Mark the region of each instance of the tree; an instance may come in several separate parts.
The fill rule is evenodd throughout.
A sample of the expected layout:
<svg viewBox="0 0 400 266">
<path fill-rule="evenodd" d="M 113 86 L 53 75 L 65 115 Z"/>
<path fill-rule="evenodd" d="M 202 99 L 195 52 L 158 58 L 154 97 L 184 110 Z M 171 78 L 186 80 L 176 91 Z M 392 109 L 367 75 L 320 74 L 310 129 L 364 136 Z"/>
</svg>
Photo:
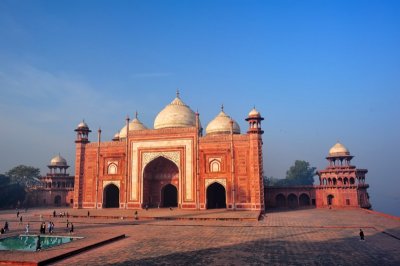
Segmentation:
<svg viewBox="0 0 400 266">
<path fill-rule="evenodd" d="M 26 187 L 31 185 L 36 184 L 39 182 L 40 173 L 40 169 L 39 168 L 35 168 L 31 166 L 20 165 L 13 168 L 6 173 L 5 174 L 10 177 L 12 183 L 16 183 Z"/>
<path fill-rule="evenodd" d="M 15 183 L 10 183 L 11 178 L 5 175 L 0 174 L 0 208 L 13 208 L 19 205 L 18 204 L 18 203 L 22 203 L 24 201 L 26 193 L 24 188 L 22 185 Z"/>
<path fill-rule="evenodd" d="M 314 167 L 310 167 L 310 163 L 302 160 L 296 160 L 293 166 L 291 166 L 289 170 L 286 173 L 286 179 L 288 183 L 288 185 L 312 185 L 314 182 L 314 177 L 316 174 L 316 168 Z"/>
</svg>

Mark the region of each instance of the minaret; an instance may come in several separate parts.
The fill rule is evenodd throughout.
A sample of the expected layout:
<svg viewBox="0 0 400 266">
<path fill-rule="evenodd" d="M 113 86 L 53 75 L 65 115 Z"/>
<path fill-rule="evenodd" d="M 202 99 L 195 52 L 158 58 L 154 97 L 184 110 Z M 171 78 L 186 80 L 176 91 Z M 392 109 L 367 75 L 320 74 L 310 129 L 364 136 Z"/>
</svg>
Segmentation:
<svg viewBox="0 0 400 266">
<path fill-rule="evenodd" d="M 249 122 L 249 128 L 247 132 L 248 133 L 263 134 L 264 132 L 261 128 L 261 121 L 265 119 L 260 115 L 260 114 L 254 107 L 250 112 L 245 120 Z"/>
<path fill-rule="evenodd" d="M 82 121 L 75 130 L 77 133 L 77 137 L 75 141 L 76 145 L 76 151 L 75 174 L 74 198 L 74 208 L 82 208 L 83 198 L 83 184 L 85 160 L 85 154 L 86 144 L 89 143 L 88 136 L 91 131 L 86 123 Z"/>
<path fill-rule="evenodd" d="M 261 209 L 263 212 L 265 209 L 264 191 L 263 176 L 263 160 L 262 147 L 263 143 L 262 139 L 262 135 L 264 132 L 261 127 L 261 121 L 264 119 L 258 111 L 254 107 L 249 113 L 247 118 L 245 119 L 249 124 L 249 128 L 247 132 L 249 134 L 250 148 L 251 153 L 250 156 L 250 162 L 252 165 L 252 184 L 254 188 L 252 191 L 252 201 L 257 206 L 256 209 Z"/>
</svg>

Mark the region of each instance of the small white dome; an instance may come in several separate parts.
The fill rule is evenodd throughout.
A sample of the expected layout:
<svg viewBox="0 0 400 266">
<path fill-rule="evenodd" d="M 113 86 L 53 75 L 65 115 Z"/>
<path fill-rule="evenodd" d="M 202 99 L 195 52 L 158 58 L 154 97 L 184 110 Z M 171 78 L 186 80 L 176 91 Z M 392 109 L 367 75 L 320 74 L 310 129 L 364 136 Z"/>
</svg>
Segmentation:
<svg viewBox="0 0 400 266">
<path fill-rule="evenodd" d="M 248 116 L 251 117 L 256 117 L 254 116 L 259 117 L 260 116 L 260 112 L 258 112 L 255 108 L 255 107 L 249 112 Z"/>
<path fill-rule="evenodd" d="M 52 166 L 68 166 L 67 163 L 66 159 L 62 157 L 59 155 L 55 156 L 55 157 L 51 159 L 50 164 Z"/>
<path fill-rule="evenodd" d="M 88 126 L 83 119 L 82 122 L 79 123 L 77 127 L 78 128 L 88 128 Z"/>
<path fill-rule="evenodd" d="M 136 118 L 132 120 L 129 124 L 129 131 L 145 130 L 148 128 L 136 117 Z M 118 136 L 120 140 L 126 138 L 127 134 L 127 126 L 125 125 L 120 131 Z"/>
<path fill-rule="evenodd" d="M 329 156 L 337 156 L 350 155 L 350 153 L 348 149 L 342 144 L 338 142 L 329 150 Z"/>
<path fill-rule="evenodd" d="M 156 117 L 154 123 L 154 129 L 169 128 L 192 127 L 196 127 L 196 116 L 194 112 L 179 98 L 179 93 L 177 93 L 177 97 L 160 112 Z"/>
<path fill-rule="evenodd" d="M 240 134 L 240 128 L 237 122 L 235 121 L 223 111 L 223 107 L 221 111 L 207 126 L 206 129 L 206 134 L 222 134 L 227 133 L 229 134 L 231 130 L 231 119 L 233 122 L 233 133 L 236 134 Z"/>
</svg>

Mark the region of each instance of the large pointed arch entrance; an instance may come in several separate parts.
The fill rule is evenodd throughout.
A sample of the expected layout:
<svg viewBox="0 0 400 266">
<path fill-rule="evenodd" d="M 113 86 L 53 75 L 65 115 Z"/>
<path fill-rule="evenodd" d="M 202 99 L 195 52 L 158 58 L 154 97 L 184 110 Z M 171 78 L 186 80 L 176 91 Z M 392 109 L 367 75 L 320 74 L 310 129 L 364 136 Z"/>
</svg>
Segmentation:
<svg viewBox="0 0 400 266">
<path fill-rule="evenodd" d="M 207 187 L 206 195 L 207 199 L 207 209 L 227 208 L 226 207 L 226 191 L 223 185 L 220 184 L 216 182 Z"/>
<path fill-rule="evenodd" d="M 119 208 L 119 188 L 114 184 L 110 184 L 106 186 L 103 191 L 103 208 Z"/>
<path fill-rule="evenodd" d="M 179 203 L 179 195 L 177 187 L 179 187 L 179 171 L 178 167 L 175 163 L 168 159 L 164 157 L 160 156 L 147 164 L 144 170 L 143 179 L 143 206 L 154 207 L 177 207 Z"/>
</svg>

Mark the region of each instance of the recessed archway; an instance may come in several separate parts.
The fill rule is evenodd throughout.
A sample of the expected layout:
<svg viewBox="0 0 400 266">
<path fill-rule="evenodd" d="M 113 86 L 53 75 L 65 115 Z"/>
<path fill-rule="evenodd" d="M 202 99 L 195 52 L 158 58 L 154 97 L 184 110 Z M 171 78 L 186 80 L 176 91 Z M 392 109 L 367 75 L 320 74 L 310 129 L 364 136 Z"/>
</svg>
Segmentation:
<svg viewBox="0 0 400 266">
<path fill-rule="evenodd" d="M 306 194 L 304 193 L 300 195 L 299 200 L 299 205 L 302 206 L 309 206 L 310 204 L 310 197 Z"/>
<path fill-rule="evenodd" d="M 56 195 L 54 199 L 54 204 L 57 206 L 61 205 L 61 196 L 60 195 Z"/>
<path fill-rule="evenodd" d="M 224 187 L 220 184 L 216 182 L 207 187 L 206 195 L 207 197 L 207 209 L 227 208 L 226 207 L 226 191 Z"/>
<path fill-rule="evenodd" d="M 103 207 L 106 208 L 119 208 L 119 189 L 116 185 L 112 184 L 108 184 L 104 189 L 103 194 Z"/>
<path fill-rule="evenodd" d="M 286 199 L 284 195 L 282 194 L 278 194 L 275 198 L 276 203 L 276 207 L 281 208 L 286 207 Z"/>
<path fill-rule="evenodd" d="M 164 157 L 160 156 L 155 159 L 146 165 L 144 170 L 143 181 L 143 206 L 154 207 L 162 206 L 166 207 L 164 199 L 165 193 L 167 191 L 167 199 L 170 199 L 168 195 L 171 195 L 171 201 L 167 204 L 173 204 L 178 207 L 179 199 L 179 192 L 177 188 L 179 185 L 179 171 L 178 167 L 175 163 L 168 159 Z M 174 187 L 176 191 L 176 197 L 171 194 Z M 176 198 L 172 203 L 172 196 Z M 173 187 L 166 187 L 170 185 Z M 167 189 L 165 192 L 165 188 Z"/>
<path fill-rule="evenodd" d="M 177 188 L 173 185 L 172 184 L 168 184 L 162 188 L 162 207 L 177 207 L 178 205 L 178 192 Z"/>
<path fill-rule="evenodd" d="M 333 201 L 334 197 L 333 195 L 328 195 L 327 198 L 327 203 L 329 206 L 333 205 Z"/>
</svg>

